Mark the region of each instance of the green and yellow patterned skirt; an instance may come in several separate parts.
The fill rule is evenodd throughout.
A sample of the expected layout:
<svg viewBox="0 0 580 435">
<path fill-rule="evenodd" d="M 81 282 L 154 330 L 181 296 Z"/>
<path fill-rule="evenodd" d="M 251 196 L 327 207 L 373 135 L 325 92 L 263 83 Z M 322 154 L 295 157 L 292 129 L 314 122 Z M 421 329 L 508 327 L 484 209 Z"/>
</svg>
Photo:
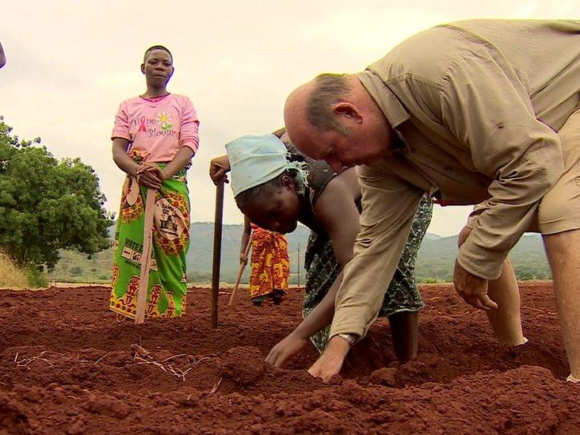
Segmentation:
<svg viewBox="0 0 580 435">
<path fill-rule="evenodd" d="M 185 176 L 185 169 L 170 179 L 164 181 L 159 191 L 155 191 L 155 198 L 152 252 L 152 265 L 149 275 L 146 317 L 181 317 L 186 307 L 186 256 L 189 246 L 190 216 L 189 194 Z M 147 189 L 138 185 L 135 177 L 127 176 L 124 184 L 114 243 L 115 248 L 112 289 L 110 300 L 110 310 L 130 318 L 134 318 L 137 305 L 137 295 L 140 281 L 141 257 L 143 246 L 144 217 Z"/>
</svg>

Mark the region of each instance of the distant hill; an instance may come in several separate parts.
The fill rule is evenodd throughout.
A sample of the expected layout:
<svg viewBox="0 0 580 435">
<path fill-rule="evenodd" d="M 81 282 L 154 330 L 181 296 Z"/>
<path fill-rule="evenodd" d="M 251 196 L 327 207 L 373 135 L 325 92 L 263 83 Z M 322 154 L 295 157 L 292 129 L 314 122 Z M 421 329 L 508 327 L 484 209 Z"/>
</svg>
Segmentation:
<svg viewBox="0 0 580 435">
<path fill-rule="evenodd" d="M 457 253 L 457 236 L 443 237 L 433 234 L 427 234 L 424 240 L 417 261 L 416 272 L 419 282 L 451 282 L 454 263 Z M 89 259 L 84 255 L 70 251 L 61 251 L 61 259 L 51 276 L 52 280 L 62 281 L 107 282 L 111 276 L 112 250 L 107 250 L 96 255 Z M 213 244 L 213 223 L 205 222 L 198 222 L 191 225 L 191 246 L 187 256 L 188 278 L 191 283 L 211 283 Z M 512 251 L 511 258 L 519 280 L 542 279 L 552 279 L 540 235 L 525 235 Z M 224 225 L 222 231 L 221 282 L 233 283 L 238 272 L 241 235 L 243 230 L 243 225 Z M 304 284 L 305 272 L 302 266 L 309 233 L 307 228 L 301 225 L 294 232 L 287 235 L 291 265 L 291 282 L 297 285 L 300 274 L 300 282 Z M 242 282 L 247 283 L 248 267 L 246 269 Z"/>
<path fill-rule="evenodd" d="M 213 239 L 214 223 L 198 222 L 191 225 L 191 243 L 187 258 L 188 275 L 194 282 L 211 282 L 211 278 L 213 254 Z M 243 230 L 243 225 L 223 225 L 222 230 L 222 243 L 220 275 L 222 281 L 233 283 L 239 270 L 239 256 L 241 245 L 241 238 Z M 291 283 L 298 284 L 298 257 L 300 254 L 300 264 L 303 265 L 304 252 L 308 241 L 309 230 L 300 224 L 293 233 L 286 235 L 288 244 L 291 267 Z M 300 273 L 301 283 L 304 282 L 305 270 L 300 266 Z M 247 282 L 248 270 L 247 266 L 242 282 Z"/>
<path fill-rule="evenodd" d="M 60 251 L 61 259 L 54 270 L 50 275 L 50 280 L 69 282 L 105 282 L 110 280 L 111 276 L 113 251 L 109 249 L 87 258 L 87 256 L 74 251 Z M 210 222 L 196 222 L 191 225 L 191 244 L 186 258 L 189 281 L 202 284 L 211 282 L 213 252 L 214 224 Z M 222 245 L 220 274 L 222 282 L 234 283 L 239 269 L 239 255 L 243 225 L 222 225 Z M 304 256 L 310 230 L 300 224 L 293 233 L 287 235 L 291 268 L 291 284 L 304 283 L 305 273 L 303 268 Z M 247 283 L 248 273 L 247 266 L 241 283 Z M 113 229 L 110 236 L 113 237 Z"/>
</svg>

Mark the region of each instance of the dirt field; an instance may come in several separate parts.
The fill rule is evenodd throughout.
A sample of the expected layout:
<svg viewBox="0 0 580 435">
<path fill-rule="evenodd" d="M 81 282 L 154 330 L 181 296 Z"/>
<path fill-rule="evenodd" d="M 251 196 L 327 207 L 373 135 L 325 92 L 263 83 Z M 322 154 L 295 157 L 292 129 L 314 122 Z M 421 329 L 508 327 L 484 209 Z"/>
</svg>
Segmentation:
<svg viewBox="0 0 580 435">
<path fill-rule="evenodd" d="M 103 288 L 54 289 L 40 292 L 0 291 L 0 432 L 17 433 L 209 433 L 283 433 L 308 432 L 359 433 L 493 433 L 574 433 L 580 424 L 580 388 L 562 381 L 568 372 L 550 285 L 537 283 L 522 285 L 524 330 L 530 342 L 515 351 L 495 345 L 484 315 L 467 308 L 448 286 L 426 286 L 422 291 L 427 306 L 421 316 L 420 358 L 400 368 L 394 361 L 387 321 L 376 322 L 367 339 L 356 345 L 342 377 L 327 385 L 311 378 L 305 370 L 317 358 L 311 346 L 300 353 L 287 369 L 277 370 L 262 363 L 269 349 L 297 325 L 302 292 L 294 290 L 283 306 L 254 308 L 242 294 L 235 309 L 227 308 L 227 294 L 220 295 L 220 329 L 210 330 L 210 298 L 208 289 L 191 289 L 186 316 L 178 320 L 150 321 L 139 327 L 129 322 L 117 323 L 113 314 L 107 311 L 108 290 Z"/>
</svg>

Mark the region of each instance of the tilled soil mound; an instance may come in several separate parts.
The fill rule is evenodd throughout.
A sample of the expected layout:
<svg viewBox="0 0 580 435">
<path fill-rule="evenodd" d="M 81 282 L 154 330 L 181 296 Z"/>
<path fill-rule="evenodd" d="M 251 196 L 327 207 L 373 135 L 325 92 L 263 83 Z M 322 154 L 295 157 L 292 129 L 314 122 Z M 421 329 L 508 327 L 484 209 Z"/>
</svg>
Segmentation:
<svg viewBox="0 0 580 435">
<path fill-rule="evenodd" d="M 210 290 L 191 288 L 185 317 L 175 320 L 150 320 L 138 327 L 130 321 L 118 322 L 114 314 L 107 311 L 109 289 L 95 287 L 38 291 L 0 291 L 0 433 L 156 433 L 160 434 L 201 433 L 419 433 L 576 433 L 580 424 L 580 387 L 564 382 L 568 369 L 554 307 L 551 285 L 543 283 L 522 284 L 523 321 L 528 344 L 512 349 L 496 345 L 484 314 L 467 307 L 454 293 L 451 286 L 426 286 L 421 289 L 426 305 L 421 315 L 419 358 L 401 367 L 395 362 L 387 321 L 380 320 L 372 327 L 368 337 L 354 347 L 341 376 L 324 385 L 305 371 L 318 355 L 312 346 L 305 347 L 285 369 L 276 369 L 263 362 L 269 350 L 299 323 L 302 291 L 294 290 L 281 306 L 253 307 L 242 294 L 233 308 L 227 307 L 228 291 L 220 293 L 220 324 L 217 330 L 210 329 Z"/>
</svg>

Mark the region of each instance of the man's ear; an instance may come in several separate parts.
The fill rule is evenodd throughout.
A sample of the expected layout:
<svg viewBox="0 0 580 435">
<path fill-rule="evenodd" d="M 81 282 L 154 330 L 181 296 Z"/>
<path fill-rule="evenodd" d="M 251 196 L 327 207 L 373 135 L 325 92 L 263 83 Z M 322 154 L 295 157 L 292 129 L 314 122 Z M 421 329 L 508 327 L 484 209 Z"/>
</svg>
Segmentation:
<svg viewBox="0 0 580 435">
<path fill-rule="evenodd" d="M 143 64 L 145 63 L 141 64 L 141 70 L 142 74 L 145 74 L 145 64 Z"/>
<path fill-rule="evenodd" d="M 333 104 L 333 111 L 336 115 L 340 117 L 344 117 L 357 122 L 362 122 L 363 118 L 358 108 L 354 104 L 344 101 Z"/>
</svg>

